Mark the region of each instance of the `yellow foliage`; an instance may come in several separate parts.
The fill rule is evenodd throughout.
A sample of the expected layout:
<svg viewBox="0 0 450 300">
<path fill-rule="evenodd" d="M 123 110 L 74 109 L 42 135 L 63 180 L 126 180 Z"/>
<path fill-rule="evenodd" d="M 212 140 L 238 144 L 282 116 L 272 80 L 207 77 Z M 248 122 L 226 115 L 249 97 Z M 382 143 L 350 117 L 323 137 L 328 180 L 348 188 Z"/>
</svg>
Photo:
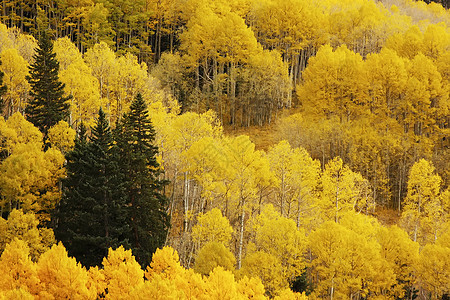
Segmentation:
<svg viewBox="0 0 450 300">
<path fill-rule="evenodd" d="M 355 295 L 366 295 L 370 293 L 377 295 L 382 294 L 394 284 L 395 280 L 394 272 L 391 268 L 387 268 L 388 264 L 381 256 L 380 251 L 380 245 L 375 241 L 367 238 L 343 226 L 333 222 L 326 222 L 309 236 L 309 246 L 314 258 L 311 263 L 313 276 L 317 281 L 317 285 L 314 291 L 314 296 L 327 296 L 339 298 L 351 298 Z M 365 281 L 365 285 L 360 284 Z"/>
<path fill-rule="evenodd" d="M 17 210 L 15 209 L 11 211 L 7 220 L 0 218 L 0 253 L 5 249 L 6 245 L 10 243 L 15 239 L 19 239 L 27 244 L 29 253 L 33 261 L 36 261 L 42 253 L 46 252 L 55 241 L 54 235 L 52 229 L 50 229 L 43 227 L 38 228 L 39 222 L 32 212 L 26 213 L 24 214 L 22 210 Z"/>
<path fill-rule="evenodd" d="M 0 54 L 0 62 L 1 60 L 0 71 L 4 72 L 3 82 L 7 87 L 7 91 L 3 98 L 5 106 L 2 111 L 7 118 L 17 112 L 24 112 L 30 88 L 29 84 L 25 78 L 28 74 L 28 63 L 18 52 L 14 47 L 10 49 L 4 49 Z"/>
<path fill-rule="evenodd" d="M 23 115 L 19 113 L 15 113 L 9 118 L 5 121 L 3 117 L 0 117 L 0 127 L 1 149 L 6 150 L 10 153 L 13 153 L 16 146 L 22 144 L 38 144 L 42 143 L 42 133 L 31 123 L 26 120 Z"/>
<path fill-rule="evenodd" d="M 204 282 L 201 275 L 196 273 L 191 269 L 187 270 L 180 266 L 178 254 L 172 247 L 165 247 L 162 249 L 157 249 L 153 256 L 152 261 L 145 274 L 146 282 L 136 288 L 131 295 L 141 295 L 145 298 L 160 299 L 157 297 L 164 297 L 166 294 L 157 291 L 162 290 L 167 292 L 167 298 L 173 297 L 175 299 L 185 298 L 190 299 L 199 299 L 204 293 Z"/>
<path fill-rule="evenodd" d="M 233 274 L 229 271 L 225 270 L 221 267 L 218 267 L 210 273 L 209 277 L 205 278 L 205 292 L 204 299 L 219 299 L 228 300 L 241 299 L 240 294 L 239 296 L 237 285 Z"/>
<path fill-rule="evenodd" d="M 396 283 L 388 290 L 388 294 L 401 298 L 405 292 L 405 286 L 413 284 L 415 282 L 414 273 L 414 268 L 418 262 L 419 248 L 419 244 L 411 240 L 405 231 L 396 226 L 392 226 L 390 227 L 380 227 L 377 235 L 378 237 L 378 242 L 381 247 L 381 255 L 388 263 L 387 268 L 392 268 L 396 277 Z"/>
<path fill-rule="evenodd" d="M 64 162 L 64 157 L 59 150 L 50 149 L 43 153 L 41 144 L 29 144 L 18 144 L 15 148 L 13 154 L 4 160 L 0 167 L 0 188 L 5 198 L 9 203 L 14 203 L 13 207 L 22 208 L 26 211 L 38 211 L 49 212 L 56 204 L 60 196 L 60 192 L 57 183 L 64 173 L 64 169 L 62 169 Z M 46 214 L 41 217 L 48 217 Z M 1 203 L 5 207 L 6 203 Z M 47 191 L 42 194 L 41 191 Z"/>
<path fill-rule="evenodd" d="M 70 102 L 70 110 L 69 123 L 73 126 L 79 126 L 82 121 L 87 126 L 93 126 L 95 122 L 95 118 L 101 106 L 105 107 L 105 111 L 109 113 L 106 101 L 100 97 L 99 86 L 98 79 L 92 75 L 92 71 L 83 60 L 79 59 L 70 64 L 66 69 L 61 71 L 59 75 L 61 82 L 65 84 L 65 91 L 67 95 L 72 95 Z"/>
<path fill-rule="evenodd" d="M 103 268 L 102 272 L 105 279 L 107 290 L 106 299 L 124 299 L 128 298 L 132 290 L 144 282 L 144 272 L 136 261 L 130 250 L 126 250 L 121 246 L 115 250 L 109 249 L 108 256 L 103 259 Z M 103 291 L 99 291 L 101 294 Z"/>
<path fill-rule="evenodd" d="M 313 200 L 315 195 L 314 191 L 318 184 L 320 168 L 319 162 L 311 158 L 307 151 L 303 148 L 292 148 L 288 142 L 284 140 L 273 147 L 267 152 L 267 159 L 274 174 L 276 180 L 276 184 L 275 188 L 277 201 L 275 206 L 280 208 L 280 215 L 296 219 L 298 227 L 302 226 L 309 229 L 316 218 L 317 208 Z"/>
<path fill-rule="evenodd" d="M 195 260 L 194 269 L 198 274 L 207 275 L 215 268 L 220 266 L 226 270 L 233 271 L 235 267 L 236 260 L 234 256 L 228 248 L 224 244 L 217 242 L 212 241 L 205 244 L 198 252 Z"/>
<path fill-rule="evenodd" d="M 255 299 L 263 300 L 268 298 L 266 297 L 265 296 L 265 291 L 264 286 L 259 278 L 255 277 L 249 278 L 245 276 L 240 280 L 239 280 L 237 288 L 238 292 L 246 299 Z"/>
<path fill-rule="evenodd" d="M 269 295 L 275 295 L 284 288 L 288 288 L 288 284 L 303 272 L 305 266 L 305 262 L 303 256 L 307 244 L 304 231 L 303 229 L 299 229 L 293 220 L 283 217 L 274 209 L 272 205 L 267 205 L 263 209 L 260 215 L 251 221 L 251 227 L 250 231 L 253 238 L 253 243 L 250 243 L 247 250 L 247 254 L 243 261 L 242 274 L 251 277 L 256 276 L 261 279 Z"/>
<path fill-rule="evenodd" d="M 0 268 L 2 271 L 0 278 L 0 291 L 4 291 L 20 289 L 31 294 L 38 295 L 40 282 L 37 275 L 36 266 L 31 260 L 29 256 L 29 249 L 26 242 L 19 239 L 15 238 L 5 248 L 0 258 Z"/>
<path fill-rule="evenodd" d="M 82 56 L 77 48 L 74 43 L 72 43 L 68 37 L 63 37 L 57 39 L 53 44 L 53 50 L 56 55 L 56 58 L 59 63 L 59 72 L 62 72 L 68 69 L 69 66 L 75 63 L 78 63 L 83 60 Z"/>
<path fill-rule="evenodd" d="M 66 153 L 72 150 L 75 144 L 75 138 L 76 134 L 75 130 L 71 128 L 67 122 L 61 120 L 55 125 L 49 129 L 47 134 L 50 145 L 63 153 Z"/>
<path fill-rule="evenodd" d="M 308 66 L 303 73 L 303 84 L 297 88 L 297 94 L 301 102 L 303 108 L 307 113 L 326 118 L 337 116 L 341 120 L 352 120 L 363 115 L 367 114 L 367 108 L 361 104 L 367 103 L 366 89 L 366 80 L 360 80 L 365 77 L 362 56 L 351 51 L 344 46 L 339 47 L 334 52 L 332 46 L 326 45 L 319 49 L 316 55 L 309 60 Z"/>
<path fill-rule="evenodd" d="M 41 256 L 37 264 L 37 272 L 41 285 L 40 297 L 47 299 L 61 299 L 65 298 L 76 299 L 96 299 L 96 290 L 87 290 L 87 285 L 89 278 L 86 269 L 76 262 L 75 258 L 70 258 L 61 242 L 43 254 Z"/>
<path fill-rule="evenodd" d="M 368 193 L 364 190 L 368 185 L 366 180 L 358 173 L 351 171 L 349 167 L 344 164 L 341 158 L 337 157 L 327 163 L 327 164 L 321 178 L 321 183 L 322 193 L 318 203 L 325 217 L 325 220 L 329 220 L 333 219 L 335 222 L 339 222 L 340 216 L 343 213 L 365 207 Z"/>
<path fill-rule="evenodd" d="M 157 249 L 152 258 L 152 262 L 145 272 L 145 276 L 147 280 L 151 280 L 154 275 L 159 275 L 170 280 L 175 278 L 183 269 L 179 263 L 179 257 L 177 252 L 173 248 L 169 247 L 165 247 L 161 249 Z"/>
<path fill-rule="evenodd" d="M 17 289 L 15 289 L 7 291 L 1 291 L 0 289 L 0 299 L 3 300 L 14 300 L 18 299 L 27 300 L 34 300 L 35 298 L 32 294 L 21 288 Z"/>
<path fill-rule="evenodd" d="M 408 192 L 404 202 L 404 208 L 402 214 L 402 222 L 405 229 L 415 241 L 423 243 L 436 240 L 440 228 L 445 220 L 442 220 L 443 213 L 439 195 L 442 180 L 435 172 L 434 166 L 426 160 L 422 159 L 412 166 L 410 170 L 408 182 Z"/>
<path fill-rule="evenodd" d="M 192 238 L 195 243 L 198 243 L 199 247 L 201 247 L 205 244 L 209 242 L 214 242 L 221 243 L 227 246 L 229 244 L 233 230 L 227 218 L 223 216 L 221 211 L 217 208 L 214 208 L 208 212 L 204 214 L 200 213 L 197 218 L 197 223 L 192 229 Z"/>
<path fill-rule="evenodd" d="M 305 293 L 296 293 L 289 289 L 285 289 L 281 291 L 278 296 L 274 297 L 274 300 L 307 300 L 308 298 Z"/>
<path fill-rule="evenodd" d="M 428 244 L 421 251 L 417 268 L 419 274 L 419 280 L 422 286 L 429 291 L 431 295 L 431 299 L 440 299 L 442 295 L 450 292 L 450 259 L 449 261 L 450 253 L 450 248 L 438 245 Z"/>
</svg>

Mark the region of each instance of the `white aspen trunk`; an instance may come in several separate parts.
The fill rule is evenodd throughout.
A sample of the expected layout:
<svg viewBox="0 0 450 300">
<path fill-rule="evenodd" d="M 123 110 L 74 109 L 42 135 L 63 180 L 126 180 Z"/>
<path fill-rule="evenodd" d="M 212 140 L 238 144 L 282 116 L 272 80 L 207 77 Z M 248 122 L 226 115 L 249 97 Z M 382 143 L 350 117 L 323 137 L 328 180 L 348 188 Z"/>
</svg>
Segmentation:
<svg viewBox="0 0 450 300">
<path fill-rule="evenodd" d="M 419 220 L 421 211 L 421 194 L 419 190 L 419 197 L 418 201 L 419 199 L 418 208 L 418 215 L 415 226 L 414 235 L 414 242 L 418 241 L 417 240 L 417 236 L 419 224 Z"/>
<path fill-rule="evenodd" d="M 189 185 L 188 176 L 188 172 L 187 170 L 184 174 L 184 216 L 184 231 L 187 232 L 188 226 L 188 220 L 189 202 Z"/>
<path fill-rule="evenodd" d="M 243 241 L 244 226 L 245 212 L 244 203 L 243 201 L 242 208 L 242 214 L 240 228 L 240 237 L 239 244 L 238 261 L 238 265 L 237 269 L 239 270 L 241 267 L 242 259 Z"/>
</svg>

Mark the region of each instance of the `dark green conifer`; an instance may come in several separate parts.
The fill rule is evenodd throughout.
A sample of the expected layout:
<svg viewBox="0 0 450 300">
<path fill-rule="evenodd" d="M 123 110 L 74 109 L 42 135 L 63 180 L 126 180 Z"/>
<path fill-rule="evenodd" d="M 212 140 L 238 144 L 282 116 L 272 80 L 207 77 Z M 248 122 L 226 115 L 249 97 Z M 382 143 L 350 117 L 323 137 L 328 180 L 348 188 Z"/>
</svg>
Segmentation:
<svg viewBox="0 0 450 300">
<path fill-rule="evenodd" d="M 91 131 L 92 135 L 90 143 L 81 135 L 78 139 L 73 151 L 67 154 L 67 178 L 64 182 L 63 195 L 57 215 L 57 225 L 55 229 L 56 238 L 64 243 L 69 253 L 86 266 L 100 265 L 104 256 L 106 256 L 109 247 L 116 248 L 121 245 L 128 247 L 127 236 L 130 234 L 126 220 L 127 216 L 126 196 L 122 176 L 118 169 L 118 163 L 111 151 L 112 147 L 112 135 L 104 112 L 100 110 L 96 125 Z"/>
<path fill-rule="evenodd" d="M 43 32 L 36 48 L 36 53 L 33 57 L 35 62 L 29 67 L 30 73 L 26 78 L 31 86 L 31 92 L 30 90 L 31 99 L 26 108 L 27 119 L 37 127 L 46 135 L 49 128 L 61 121 L 67 119 L 69 115 L 69 104 L 67 101 L 72 97 L 64 97 L 64 84 L 60 82 L 58 77 L 59 67 L 59 63 L 56 59 L 56 55 L 53 51 L 53 44 L 46 32 Z"/>
<path fill-rule="evenodd" d="M 158 178 L 162 171 L 156 159 L 158 149 L 154 144 L 155 132 L 151 123 L 146 106 L 142 96 L 138 94 L 130 107 L 130 112 L 124 116 L 116 128 L 116 141 L 119 152 L 122 171 L 125 175 L 130 209 L 129 218 L 131 232 L 130 239 L 131 248 L 138 262 L 144 267 L 150 263 L 153 252 L 164 244 L 169 226 L 169 218 L 166 211 L 168 202 L 166 197 L 163 193 L 163 189 L 167 182 Z"/>
</svg>

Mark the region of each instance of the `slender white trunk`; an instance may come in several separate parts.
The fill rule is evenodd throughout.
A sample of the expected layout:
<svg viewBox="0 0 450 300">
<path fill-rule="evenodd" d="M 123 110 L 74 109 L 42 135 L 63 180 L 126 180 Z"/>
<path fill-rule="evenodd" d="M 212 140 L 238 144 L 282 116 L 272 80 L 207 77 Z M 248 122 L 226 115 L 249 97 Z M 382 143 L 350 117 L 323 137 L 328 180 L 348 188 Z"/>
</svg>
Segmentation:
<svg viewBox="0 0 450 300">
<path fill-rule="evenodd" d="M 240 229 L 240 239 L 239 244 L 238 261 L 238 265 L 237 269 L 239 270 L 241 267 L 242 258 L 243 242 L 244 227 L 245 211 L 244 205 L 242 205 L 242 213 Z"/>
</svg>

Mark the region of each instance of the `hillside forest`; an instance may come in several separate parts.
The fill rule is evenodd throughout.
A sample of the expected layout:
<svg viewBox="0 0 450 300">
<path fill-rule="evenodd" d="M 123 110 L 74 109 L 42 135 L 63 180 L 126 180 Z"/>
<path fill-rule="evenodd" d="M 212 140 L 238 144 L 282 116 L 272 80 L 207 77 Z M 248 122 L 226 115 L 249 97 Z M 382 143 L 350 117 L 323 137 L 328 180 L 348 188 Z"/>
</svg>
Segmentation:
<svg viewBox="0 0 450 300">
<path fill-rule="evenodd" d="M 0 9 L 0 299 L 447 299 L 450 295 L 450 15 L 448 1 L 372 0 L 59 0 L 28 1 L 3 0 Z"/>
</svg>

